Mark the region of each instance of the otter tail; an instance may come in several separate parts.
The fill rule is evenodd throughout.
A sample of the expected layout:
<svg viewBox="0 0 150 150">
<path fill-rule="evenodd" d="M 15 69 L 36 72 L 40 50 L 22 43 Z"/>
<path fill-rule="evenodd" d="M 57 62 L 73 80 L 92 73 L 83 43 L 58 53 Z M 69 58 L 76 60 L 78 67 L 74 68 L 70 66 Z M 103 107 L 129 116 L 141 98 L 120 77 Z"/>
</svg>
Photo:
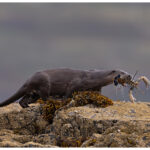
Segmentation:
<svg viewBox="0 0 150 150">
<path fill-rule="evenodd" d="M 6 100 L 0 103 L 0 107 L 6 106 L 7 105 L 11 103 L 12 103 L 20 98 L 25 95 L 26 91 L 24 87 L 21 87 L 15 94 Z"/>
</svg>

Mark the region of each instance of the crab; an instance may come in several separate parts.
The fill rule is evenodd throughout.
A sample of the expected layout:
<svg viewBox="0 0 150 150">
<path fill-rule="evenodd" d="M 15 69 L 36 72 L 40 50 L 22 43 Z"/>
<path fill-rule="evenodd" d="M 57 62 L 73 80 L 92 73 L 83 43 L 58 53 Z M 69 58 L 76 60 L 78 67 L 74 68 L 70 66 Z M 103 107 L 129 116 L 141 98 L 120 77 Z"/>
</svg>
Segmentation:
<svg viewBox="0 0 150 150">
<path fill-rule="evenodd" d="M 136 99 L 133 95 L 133 91 L 134 89 L 138 89 L 139 84 L 142 80 L 143 81 L 147 89 L 150 85 L 150 80 L 145 76 L 141 76 L 136 80 L 134 80 L 134 78 L 137 73 L 137 71 L 132 79 L 124 79 L 120 78 L 119 74 L 116 78 L 115 76 L 114 82 L 115 86 L 117 84 L 121 84 L 123 86 L 129 85 L 129 89 L 130 87 L 129 92 L 129 98 L 132 103 L 133 103 L 137 100 Z"/>
</svg>

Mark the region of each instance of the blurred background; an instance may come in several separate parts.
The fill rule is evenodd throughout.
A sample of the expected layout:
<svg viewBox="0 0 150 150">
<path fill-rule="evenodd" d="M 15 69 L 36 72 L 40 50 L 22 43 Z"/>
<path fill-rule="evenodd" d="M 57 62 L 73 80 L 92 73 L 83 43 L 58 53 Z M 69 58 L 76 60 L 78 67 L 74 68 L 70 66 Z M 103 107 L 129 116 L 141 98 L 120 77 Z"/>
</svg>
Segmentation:
<svg viewBox="0 0 150 150">
<path fill-rule="evenodd" d="M 58 3 L 19 3 L 0 3 L 0 101 L 4 100 L 10 96 L 34 73 L 41 70 L 56 68 L 66 67 L 78 69 L 121 69 L 133 74 L 134 74 L 137 69 L 139 71 L 137 76 L 144 75 L 150 78 L 150 8 L 150 4 L 134 3 L 106 3 Z M 112 85 L 103 88 L 102 94 L 115 100 L 119 99 L 128 101 L 128 87 L 123 90 L 119 89 L 116 95 L 116 88 Z M 138 101 L 150 101 L 150 90 L 147 90 L 142 82 L 139 86 L 144 93 L 138 91 L 134 94 Z"/>
</svg>

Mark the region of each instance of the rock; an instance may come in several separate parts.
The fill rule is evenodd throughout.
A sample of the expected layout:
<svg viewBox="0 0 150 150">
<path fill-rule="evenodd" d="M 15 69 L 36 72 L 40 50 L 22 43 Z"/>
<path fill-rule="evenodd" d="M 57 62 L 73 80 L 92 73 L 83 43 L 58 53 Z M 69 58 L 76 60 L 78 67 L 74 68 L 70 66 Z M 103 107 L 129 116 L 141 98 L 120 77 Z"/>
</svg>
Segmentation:
<svg viewBox="0 0 150 150">
<path fill-rule="evenodd" d="M 80 147 L 142 147 L 146 147 L 149 145 L 150 133 L 150 110 L 148 104 L 143 102 L 136 104 L 128 102 L 125 103 L 121 102 L 115 102 L 113 106 L 110 106 L 106 108 L 101 108 L 91 107 L 88 105 L 80 107 L 72 107 L 65 110 L 60 111 L 55 118 L 52 125 L 54 129 L 54 134 L 62 141 L 67 138 L 74 138 L 78 141 L 78 137 L 82 137 L 84 140 Z M 146 139 L 145 136 L 143 136 L 146 135 Z"/>
<path fill-rule="evenodd" d="M 46 121 L 43 118 L 41 114 L 41 105 L 37 104 L 32 105 L 28 108 L 24 109 L 22 109 L 17 102 L 6 107 L 0 108 L 0 147 L 53 147 L 56 145 L 56 141 L 54 136 L 50 134 L 50 124 Z"/>
<path fill-rule="evenodd" d="M 77 107 L 72 107 L 65 109 L 59 110 L 53 120 L 52 124 L 43 119 L 42 112 L 42 104 L 32 104 L 29 108 L 23 109 L 16 103 L 7 106 L 0 109 L 0 147 L 150 147 L 150 114 L 149 103 L 142 102 L 138 103 L 122 102 L 114 102 L 114 105 L 104 108 L 95 107 L 94 105 L 89 105 Z"/>
<path fill-rule="evenodd" d="M 43 145 L 38 143 L 30 142 L 28 142 L 24 144 L 20 147 L 55 147 L 51 145 L 45 145 L 47 144 Z"/>
<path fill-rule="evenodd" d="M 18 106 L 20 105 L 15 103 L 13 104 L 12 104 L 2 108 L 0 108 L 0 112 L 3 112 L 1 113 L 0 114 L 0 129 L 8 129 L 12 130 L 16 133 L 23 134 L 29 134 L 33 135 L 35 134 L 44 133 L 45 131 L 45 127 L 46 129 L 49 124 L 48 122 L 44 120 L 41 114 L 41 109 L 40 105 L 36 104 L 35 104 L 28 108 L 24 109 L 23 109 Z"/>
<path fill-rule="evenodd" d="M 2 129 L 1 131 L 0 129 L 0 147 L 54 147 L 56 146 L 52 145 L 50 137 L 47 133 L 47 135 L 43 135 L 42 139 L 40 136 L 42 135 L 38 136 L 26 135 L 22 135 L 16 134 L 11 130 Z"/>
</svg>

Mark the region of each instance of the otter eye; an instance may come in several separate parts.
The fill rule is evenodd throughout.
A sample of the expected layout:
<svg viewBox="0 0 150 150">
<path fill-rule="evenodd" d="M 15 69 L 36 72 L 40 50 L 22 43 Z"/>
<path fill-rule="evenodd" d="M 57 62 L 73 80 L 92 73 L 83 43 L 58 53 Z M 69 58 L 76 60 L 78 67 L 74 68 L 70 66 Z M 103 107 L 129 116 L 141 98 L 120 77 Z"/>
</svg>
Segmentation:
<svg viewBox="0 0 150 150">
<path fill-rule="evenodd" d="M 117 71 L 113 70 L 112 73 L 115 73 Z"/>
</svg>

